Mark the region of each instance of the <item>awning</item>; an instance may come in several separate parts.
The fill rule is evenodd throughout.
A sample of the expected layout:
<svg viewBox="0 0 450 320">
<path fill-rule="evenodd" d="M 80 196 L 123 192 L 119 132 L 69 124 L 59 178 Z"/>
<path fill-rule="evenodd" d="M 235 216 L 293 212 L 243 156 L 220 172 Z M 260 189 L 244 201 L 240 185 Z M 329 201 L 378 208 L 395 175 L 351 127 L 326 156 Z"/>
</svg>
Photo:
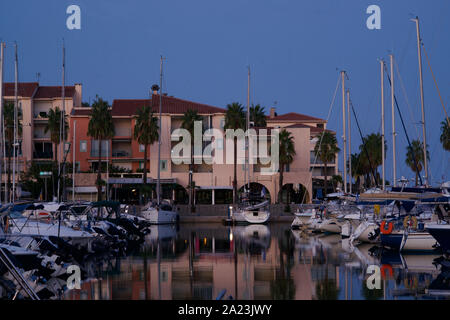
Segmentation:
<svg viewBox="0 0 450 320">
<path fill-rule="evenodd" d="M 75 187 L 75 193 L 80 193 L 78 194 L 85 193 L 97 193 L 97 187 L 93 186 L 83 186 L 81 187 Z M 67 189 L 68 191 L 72 191 L 72 187 L 68 187 Z M 103 185 L 102 189 L 103 193 L 105 191 L 105 187 Z"/>
</svg>

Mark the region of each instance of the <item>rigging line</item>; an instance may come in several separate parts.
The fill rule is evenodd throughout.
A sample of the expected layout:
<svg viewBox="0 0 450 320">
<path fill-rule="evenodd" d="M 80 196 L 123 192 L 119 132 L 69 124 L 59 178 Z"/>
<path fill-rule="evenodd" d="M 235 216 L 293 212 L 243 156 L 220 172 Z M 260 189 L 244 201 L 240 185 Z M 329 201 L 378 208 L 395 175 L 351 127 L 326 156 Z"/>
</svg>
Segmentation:
<svg viewBox="0 0 450 320">
<path fill-rule="evenodd" d="M 328 123 L 335 100 L 339 86 L 339 85 L 341 81 L 341 77 L 339 73 L 335 89 L 333 96 L 328 112 L 326 120 L 327 124 Z M 318 157 L 319 156 L 315 153 L 314 161 L 313 161 L 312 165 L 315 165 L 317 161 Z M 320 149 L 322 142 L 323 138 L 323 134 L 322 133 L 319 143 L 319 149 Z M 311 179 L 308 183 L 306 187 L 306 191 L 307 191 L 310 185 L 310 182 L 312 185 L 312 176 Z M 306 195 L 306 192 L 304 192 L 302 203 L 304 203 Z M 311 165 L 308 172 L 312 172 L 313 168 Z M 325 132 L 325 128 L 324 131 L 322 132 Z"/>
<path fill-rule="evenodd" d="M 351 98 L 349 100 L 351 108 L 352 108 L 352 112 L 356 121 L 356 124 L 361 138 L 363 143 L 362 145 L 365 153 L 369 162 L 369 164 L 373 178 L 374 178 L 376 186 L 378 187 L 379 186 L 377 178 L 371 162 L 371 159 L 366 147 L 366 141 L 362 134 L 361 128 L 360 128 L 358 119 L 355 112 Z"/>
<path fill-rule="evenodd" d="M 395 103 L 402 125 L 408 144 L 409 147 L 413 155 L 413 158 L 416 171 L 420 180 L 420 184 L 423 185 L 422 179 L 420 173 L 419 169 L 418 171 L 418 166 L 414 150 L 411 145 L 411 144 L 406 128 L 398 103 L 395 93 L 394 95 L 394 99 Z M 390 85 L 392 89 L 392 86 L 391 79 L 387 70 L 387 68 L 385 64 L 385 73 L 388 79 Z"/>
<path fill-rule="evenodd" d="M 396 61 L 394 61 L 394 66 L 395 64 L 397 74 L 400 80 L 400 82 L 403 94 L 405 98 L 406 103 L 408 107 L 409 115 L 411 119 L 411 121 L 415 130 L 416 134 L 415 138 L 417 139 L 419 137 L 419 133 L 418 133 L 416 124 L 419 123 L 415 121 L 411 106 L 409 102 L 408 97 L 406 93 L 406 90 L 404 85 L 403 80 L 400 74 L 399 67 Z"/>
<path fill-rule="evenodd" d="M 434 73 L 431 66 L 431 62 L 430 61 L 426 50 L 425 49 L 424 43 L 422 42 L 423 51 L 424 51 L 431 73 L 432 76 L 437 90 L 444 113 L 445 114 L 448 126 L 450 126 L 450 122 L 446 109 L 445 105 L 440 92 Z"/>
</svg>

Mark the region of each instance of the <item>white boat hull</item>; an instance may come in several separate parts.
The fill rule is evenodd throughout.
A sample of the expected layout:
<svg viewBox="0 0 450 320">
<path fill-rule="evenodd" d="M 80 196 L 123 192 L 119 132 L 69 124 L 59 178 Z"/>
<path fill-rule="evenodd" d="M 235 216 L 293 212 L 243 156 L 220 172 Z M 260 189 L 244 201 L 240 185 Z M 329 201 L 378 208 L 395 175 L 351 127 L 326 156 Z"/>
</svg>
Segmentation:
<svg viewBox="0 0 450 320">
<path fill-rule="evenodd" d="M 402 242 L 400 249 L 402 251 L 432 251 L 436 250 L 437 246 L 437 241 L 427 232 L 416 232 L 412 233 L 404 234 Z"/>
<path fill-rule="evenodd" d="M 170 224 L 177 223 L 179 219 L 179 214 L 174 211 L 159 210 L 156 208 L 150 208 L 145 211 L 142 212 L 142 217 L 147 221 L 152 224 Z"/>
<path fill-rule="evenodd" d="M 267 210 L 260 210 L 262 209 L 256 211 L 245 210 L 241 210 L 233 211 L 232 214 L 232 218 L 235 223 L 242 223 L 259 224 L 263 224 L 267 222 L 269 220 L 270 216 L 270 212 Z"/>
</svg>

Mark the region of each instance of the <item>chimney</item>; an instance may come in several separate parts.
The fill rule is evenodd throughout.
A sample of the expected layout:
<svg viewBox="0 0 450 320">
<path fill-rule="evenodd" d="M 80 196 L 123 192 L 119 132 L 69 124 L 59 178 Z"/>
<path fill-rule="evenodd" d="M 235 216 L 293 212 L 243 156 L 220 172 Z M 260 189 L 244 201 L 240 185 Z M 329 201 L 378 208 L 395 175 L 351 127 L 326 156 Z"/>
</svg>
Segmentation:
<svg viewBox="0 0 450 320">
<path fill-rule="evenodd" d="M 78 107 L 82 106 L 82 84 L 75 84 L 75 92 L 73 100 L 73 107 Z"/>
<path fill-rule="evenodd" d="M 156 84 L 154 84 L 151 88 L 152 91 L 154 95 L 158 94 L 159 89 L 160 89 L 158 85 Z"/>
<path fill-rule="evenodd" d="M 270 110 L 270 118 L 274 118 L 276 114 L 275 111 L 275 107 L 271 107 Z"/>
</svg>

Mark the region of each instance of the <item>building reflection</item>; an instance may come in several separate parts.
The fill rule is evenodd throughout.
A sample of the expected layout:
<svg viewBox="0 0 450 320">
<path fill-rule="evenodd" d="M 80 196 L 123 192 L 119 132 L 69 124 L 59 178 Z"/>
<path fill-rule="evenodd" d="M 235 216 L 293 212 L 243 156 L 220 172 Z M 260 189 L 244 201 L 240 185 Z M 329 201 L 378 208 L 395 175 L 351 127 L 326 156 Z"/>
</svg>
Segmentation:
<svg viewBox="0 0 450 320">
<path fill-rule="evenodd" d="M 339 236 L 309 236 L 295 233 L 286 225 L 234 227 L 228 227 L 203 224 L 177 230 L 170 226 L 158 226 L 153 229 L 139 255 L 113 260 L 98 267 L 98 278 L 83 282 L 81 290 L 74 290 L 67 292 L 65 299 L 83 299 L 182 300 L 213 300 L 220 296 L 224 299 L 272 300 L 279 299 L 323 300 L 348 299 L 394 299 L 408 288 L 418 288 L 423 291 L 423 287 L 429 285 L 438 272 L 432 272 L 429 266 L 432 260 L 414 256 L 406 256 L 398 260 L 409 265 L 399 265 L 391 257 L 375 256 L 370 246 L 350 250 Z M 391 263 L 394 272 L 383 278 L 382 289 L 373 291 L 366 289 L 366 270 L 368 265 L 374 263 L 381 265 Z"/>
</svg>

